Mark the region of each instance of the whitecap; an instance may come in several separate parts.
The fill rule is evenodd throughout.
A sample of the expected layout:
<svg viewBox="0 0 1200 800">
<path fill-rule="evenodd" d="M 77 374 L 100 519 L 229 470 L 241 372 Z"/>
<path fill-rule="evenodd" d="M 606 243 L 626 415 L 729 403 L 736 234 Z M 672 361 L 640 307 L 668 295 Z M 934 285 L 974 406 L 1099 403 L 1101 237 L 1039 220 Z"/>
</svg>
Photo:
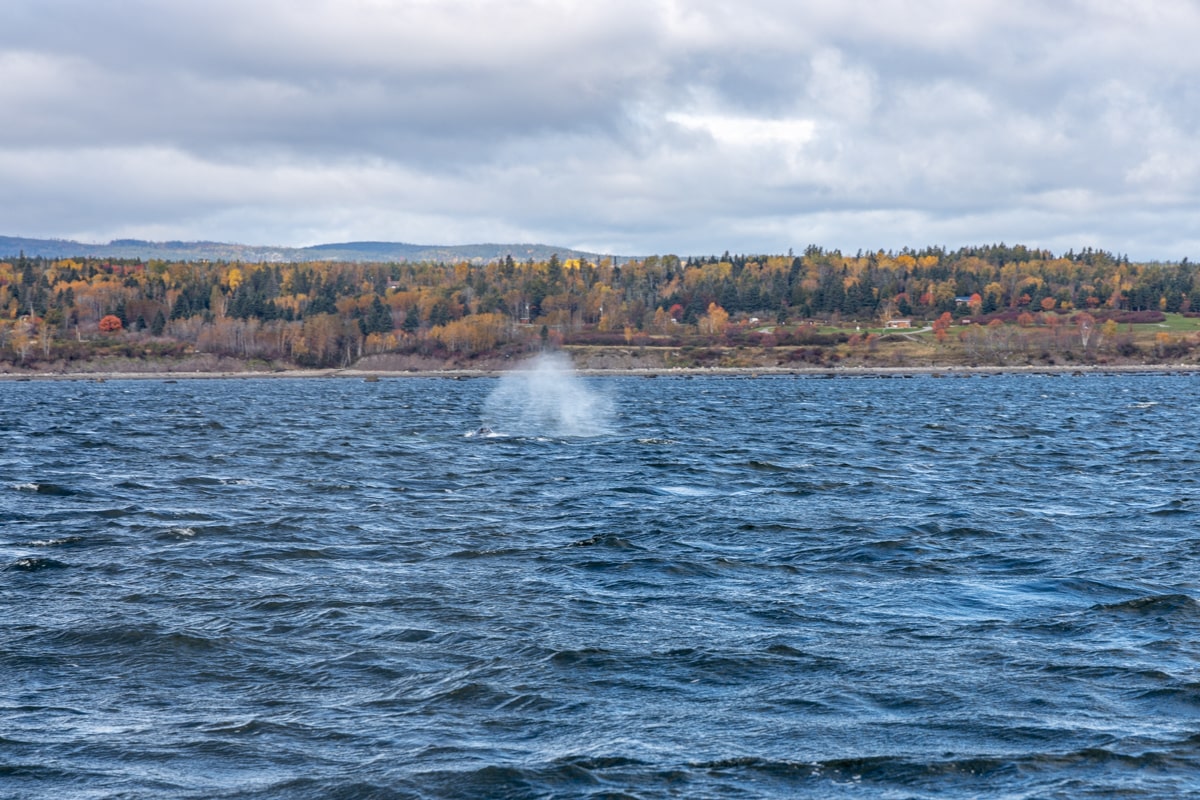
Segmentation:
<svg viewBox="0 0 1200 800">
<path fill-rule="evenodd" d="M 70 544 L 81 541 L 82 537 L 76 536 L 58 538 L 34 540 L 29 542 L 29 546 L 34 547 L 51 547 L 61 545 Z"/>
<path fill-rule="evenodd" d="M 713 490 L 696 487 L 682 486 L 663 486 L 656 489 L 663 494 L 684 497 L 703 497 L 712 496 L 717 493 Z"/>
</svg>

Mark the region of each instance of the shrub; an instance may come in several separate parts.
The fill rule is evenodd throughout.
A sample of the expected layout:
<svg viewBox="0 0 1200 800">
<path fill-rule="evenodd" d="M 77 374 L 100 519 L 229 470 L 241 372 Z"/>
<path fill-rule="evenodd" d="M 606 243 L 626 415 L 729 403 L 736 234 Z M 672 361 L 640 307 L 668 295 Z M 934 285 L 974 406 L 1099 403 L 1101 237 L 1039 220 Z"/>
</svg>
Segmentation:
<svg viewBox="0 0 1200 800">
<path fill-rule="evenodd" d="M 1148 324 L 1164 322 L 1166 318 L 1163 312 L 1155 310 L 1144 310 L 1115 313 L 1107 316 L 1120 324 Z"/>
</svg>

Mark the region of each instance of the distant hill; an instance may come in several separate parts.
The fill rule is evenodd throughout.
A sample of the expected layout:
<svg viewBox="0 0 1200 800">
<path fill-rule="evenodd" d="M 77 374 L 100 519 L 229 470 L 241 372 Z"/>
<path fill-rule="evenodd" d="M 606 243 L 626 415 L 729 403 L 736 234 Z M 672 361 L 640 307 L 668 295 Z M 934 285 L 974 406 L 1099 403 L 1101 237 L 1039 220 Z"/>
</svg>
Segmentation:
<svg viewBox="0 0 1200 800">
<path fill-rule="evenodd" d="M 302 248 L 249 245 L 204 241 L 190 242 L 176 241 L 158 242 L 130 239 L 114 240 L 106 244 L 88 244 L 67 240 L 0 236 L 0 259 L 19 256 L 53 258 L 86 257 L 178 261 L 299 262 L 310 261 L 379 262 L 418 261 L 449 262 L 464 261 L 482 263 L 511 256 L 518 261 L 528 260 L 543 261 L 555 253 L 562 259 L 586 257 L 594 260 L 604 255 L 541 244 L 478 244 L 451 246 L 422 245 L 396 242 L 356 242 L 321 244 Z"/>
</svg>

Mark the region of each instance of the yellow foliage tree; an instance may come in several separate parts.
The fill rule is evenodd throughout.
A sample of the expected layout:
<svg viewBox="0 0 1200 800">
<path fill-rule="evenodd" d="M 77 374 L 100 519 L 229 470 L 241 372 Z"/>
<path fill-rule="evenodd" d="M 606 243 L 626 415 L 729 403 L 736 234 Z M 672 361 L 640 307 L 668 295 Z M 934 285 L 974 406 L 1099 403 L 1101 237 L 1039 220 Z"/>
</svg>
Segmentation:
<svg viewBox="0 0 1200 800">
<path fill-rule="evenodd" d="M 722 335 L 725 331 L 728 325 L 729 315 L 723 308 L 714 302 L 708 306 L 707 314 L 699 320 L 699 327 L 701 332 L 713 335 Z"/>
<path fill-rule="evenodd" d="M 485 352 L 496 347 L 503 337 L 509 325 L 509 319 L 501 314 L 487 313 L 474 315 L 451 321 L 444 325 L 436 326 L 430 331 L 430 338 L 440 342 L 452 352 Z"/>
<path fill-rule="evenodd" d="M 1171 338 L 1170 334 L 1166 332 L 1157 332 L 1155 335 L 1155 346 L 1156 354 L 1160 357 L 1165 356 L 1166 348 L 1169 346 Z"/>
<path fill-rule="evenodd" d="M 1119 329 L 1118 323 L 1112 319 L 1107 319 L 1101 327 L 1101 343 L 1112 343 L 1116 337 Z"/>
</svg>

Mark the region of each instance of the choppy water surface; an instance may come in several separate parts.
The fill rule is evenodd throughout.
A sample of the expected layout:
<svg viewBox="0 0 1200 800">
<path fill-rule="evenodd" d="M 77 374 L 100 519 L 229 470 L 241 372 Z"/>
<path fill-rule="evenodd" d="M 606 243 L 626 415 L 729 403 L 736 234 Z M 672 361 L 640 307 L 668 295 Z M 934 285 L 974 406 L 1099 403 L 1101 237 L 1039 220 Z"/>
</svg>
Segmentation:
<svg viewBox="0 0 1200 800">
<path fill-rule="evenodd" d="M 0 796 L 21 798 L 866 797 L 1173 797 L 1200 790 L 1200 430 L 1195 376 L 1016 376 L 982 378 L 594 378 L 566 384 L 476 379 L 157 381 L 0 383 Z"/>
</svg>

